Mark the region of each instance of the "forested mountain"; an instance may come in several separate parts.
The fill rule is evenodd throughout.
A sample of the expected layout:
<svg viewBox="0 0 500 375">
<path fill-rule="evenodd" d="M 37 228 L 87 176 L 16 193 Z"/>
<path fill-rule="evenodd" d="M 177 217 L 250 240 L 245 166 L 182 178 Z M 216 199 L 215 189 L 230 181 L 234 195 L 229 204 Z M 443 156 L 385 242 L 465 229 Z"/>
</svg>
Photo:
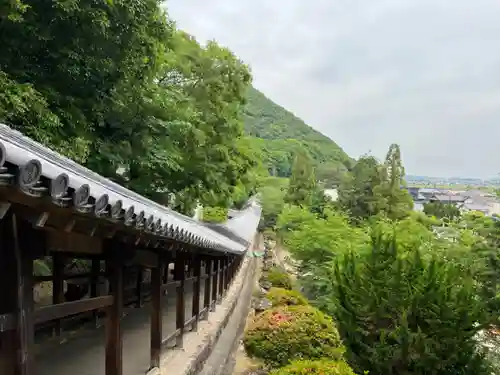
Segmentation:
<svg viewBox="0 0 500 375">
<path fill-rule="evenodd" d="M 351 159 L 334 141 L 311 127 L 302 120 L 287 110 L 275 103 L 255 88 L 250 87 L 248 91 L 246 108 L 244 114 L 245 131 L 250 135 L 256 138 L 254 142 L 263 152 L 263 160 L 269 167 L 271 173 L 280 176 L 290 176 L 294 154 L 297 147 L 302 147 L 308 151 L 312 157 L 320 174 L 322 170 L 342 170 L 349 166 Z"/>
</svg>

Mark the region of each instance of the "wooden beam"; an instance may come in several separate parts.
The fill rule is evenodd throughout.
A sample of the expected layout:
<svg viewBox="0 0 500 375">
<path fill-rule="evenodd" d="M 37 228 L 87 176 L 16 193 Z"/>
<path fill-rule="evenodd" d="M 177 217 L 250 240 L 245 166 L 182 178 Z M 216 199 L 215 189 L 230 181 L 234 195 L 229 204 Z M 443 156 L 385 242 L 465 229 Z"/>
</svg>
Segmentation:
<svg viewBox="0 0 500 375">
<path fill-rule="evenodd" d="M 142 250 L 137 250 L 132 261 L 135 264 L 141 265 L 145 267 L 150 268 L 157 267 L 158 265 L 158 254 L 153 253 L 152 251 Z"/>
<path fill-rule="evenodd" d="M 50 250 L 56 252 L 72 252 L 84 254 L 101 254 L 103 250 L 102 245 L 102 240 L 96 237 L 91 237 L 75 233 L 68 233 L 60 231 L 48 231 L 48 245 Z"/>
<path fill-rule="evenodd" d="M 195 331 L 197 330 L 200 310 L 200 305 L 201 279 L 201 258 L 199 254 L 195 254 L 192 262 L 193 272 L 195 278 L 193 288 L 192 313 L 192 317 L 196 317 L 192 325 L 192 330 Z"/>
<path fill-rule="evenodd" d="M 123 375 L 123 342 L 121 326 L 121 321 L 123 309 L 124 296 L 123 273 L 123 262 L 120 256 L 120 244 L 109 241 L 110 251 L 110 257 L 106 260 L 110 282 L 110 287 L 113 297 L 113 304 L 107 308 L 106 329 L 106 348 L 105 375 Z"/>
<path fill-rule="evenodd" d="M 163 289 L 162 291 L 164 265 L 161 259 L 158 267 L 152 268 L 151 273 L 151 282 L 152 286 L 151 295 L 152 301 L 151 305 L 150 338 L 150 369 L 157 367 L 158 369 L 160 366 L 160 361 L 162 342 L 163 335 L 162 334 L 162 303 Z"/>
<path fill-rule="evenodd" d="M 113 305 L 113 296 L 103 296 L 101 297 L 91 298 L 70 302 L 60 303 L 62 304 L 41 307 L 35 310 L 34 316 L 36 324 L 58 319 L 85 312 L 107 307 Z"/>
<path fill-rule="evenodd" d="M 177 300 L 176 303 L 176 329 L 180 330 L 180 334 L 176 338 L 176 346 L 182 349 L 183 343 L 183 339 L 185 319 L 185 281 L 186 277 L 185 264 L 185 254 L 179 251 L 176 251 L 175 265 L 174 272 L 174 276 L 175 280 L 181 283 L 177 286 L 176 293 Z"/>
</svg>

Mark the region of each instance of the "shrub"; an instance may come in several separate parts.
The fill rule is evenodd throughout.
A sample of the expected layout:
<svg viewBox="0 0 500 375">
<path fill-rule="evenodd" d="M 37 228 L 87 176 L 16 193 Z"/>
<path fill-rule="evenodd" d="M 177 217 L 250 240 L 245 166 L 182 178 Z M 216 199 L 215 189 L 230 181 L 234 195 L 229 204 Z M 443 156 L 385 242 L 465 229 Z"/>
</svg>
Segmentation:
<svg viewBox="0 0 500 375">
<path fill-rule="evenodd" d="M 272 371 L 269 375 L 316 375 L 356 375 L 349 365 L 343 361 L 321 360 L 312 361 L 310 360 L 298 360 L 300 361 L 295 361 L 284 367 Z"/>
<path fill-rule="evenodd" d="M 269 291 L 266 297 L 272 302 L 273 306 L 299 305 L 307 305 L 308 301 L 302 294 L 296 291 L 273 287 Z"/>
<path fill-rule="evenodd" d="M 206 222 L 213 223 L 221 223 L 226 221 L 228 212 L 227 208 L 219 207 L 203 207 L 202 216 L 202 220 Z"/>
<path fill-rule="evenodd" d="M 481 330 L 488 317 L 478 294 L 472 278 L 453 262 L 433 257 L 426 259 L 417 248 L 411 252 L 399 248 L 397 239 L 374 236 L 371 252 L 364 254 L 350 254 L 339 260 L 334 271 L 335 278 L 329 281 L 335 286 L 332 298 L 338 302 L 335 311 L 339 329 L 347 349 L 349 361 L 356 371 L 366 370 L 374 374 L 481 375 L 491 373 L 478 348 L 474 335 Z"/>
<path fill-rule="evenodd" d="M 330 358 L 333 360 L 340 359 L 343 349 L 338 332 L 332 319 L 310 305 L 302 306 L 282 306 L 270 309 L 257 316 L 250 325 L 244 337 L 244 345 L 248 354 L 261 360 L 270 367 L 280 367 L 286 365 L 291 361 L 305 358 L 312 359 Z"/>
<path fill-rule="evenodd" d="M 287 289 L 292 289 L 292 283 L 289 275 L 283 270 L 277 267 L 272 267 L 263 276 L 266 280 L 270 282 L 273 287 L 277 287 Z"/>
</svg>

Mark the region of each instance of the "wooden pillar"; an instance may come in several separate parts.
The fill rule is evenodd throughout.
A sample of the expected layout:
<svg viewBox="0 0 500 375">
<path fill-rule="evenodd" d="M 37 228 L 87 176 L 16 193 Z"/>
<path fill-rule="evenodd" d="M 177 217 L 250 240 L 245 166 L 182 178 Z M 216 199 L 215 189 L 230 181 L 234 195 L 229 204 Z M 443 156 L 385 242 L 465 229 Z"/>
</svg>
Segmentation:
<svg viewBox="0 0 500 375">
<path fill-rule="evenodd" d="M 34 258 L 31 254 L 37 244 L 34 231 L 31 225 L 19 219 L 14 213 L 11 218 L 13 241 L 13 248 L 16 261 L 15 265 L 17 277 L 17 322 L 18 344 L 18 365 L 16 374 L 23 375 L 31 375 L 35 373 L 33 347 L 34 349 L 34 322 L 33 273 L 33 262 Z"/>
<path fill-rule="evenodd" d="M 123 371 L 123 342 L 121 326 L 121 320 L 123 309 L 124 296 L 123 295 L 124 290 L 123 279 L 123 262 L 119 252 L 120 248 L 119 244 L 115 243 L 110 243 L 111 247 L 109 257 L 106 261 L 107 265 L 111 291 L 114 298 L 113 304 L 107 308 L 106 329 L 106 356 L 105 375 L 122 375 Z"/>
<path fill-rule="evenodd" d="M 230 273 L 231 261 L 229 257 L 226 257 L 225 260 L 225 268 L 224 275 L 225 273 L 224 281 L 225 279 L 224 290 L 224 295 L 226 294 L 230 284 L 230 280 L 229 279 Z"/>
<path fill-rule="evenodd" d="M 100 276 L 101 266 L 100 259 L 96 258 L 92 258 L 91 263 L 90 289 L 90 298 L 94 298 L 99 296 L 99 292 L 98 289 Z M 98 326 L 98 310 L 93 310 L 93 320 L 96 327 Z"/>
<path fill-rule="evenodd" d="M 194 277 L 195 277 L 193 290 L 192 311 L 192 317 L 196 316 L 195 320 L 192 325 L 192 331 L 196 331 L 198 327 L 199 314 L 200 310 L 200 304 L 201 282 L 201 258 L 199 254 L 195 254 L 192 262 Z"/>
<path fill-rule="evenodd" d="M 9 215 L 0 222 L 0 285 L 3 285 L 0 289 L 0 314 L 10 314 L 14 318 L 17 307 L 17 288 L 16 261 L 13 247 L 12 232 L 12 227 Z M 17 350 L 18 342 L 16 329 L 11 329 L 0 333 L 0 374 L 4 375 L 14 375 L 18 373 L 17 356 Z"/>
<path fill-rule="evenodd" d="M 53 265 L 52 279 L 53 289 L 52 303 L 55 305 L 64 302 L 64 274 L 65 258 L 63 254 L 57 252 L 52 255 Z M 61 320 L 58 319 L 55 323 L 54 335 L 60 336 L 62 332 L 61 325 Z"/>
<path fill-rule="evenodd" d="M 218 288 L 219 288 L 218 292 L 218 296 L 217 303 L 221 303 L 223 294 L 224 292 L 224 286 L 225 280 L 224 276 L 225 266 L 225 257 L 224 257 L 219 260 L 219 281 Z"/>
<path fill-rule="evenodd" d="M 143 295 L 142 290 L 143 282 L 142 284 L 143 278 L 143 274 L 144 268 L 142 265 L 138 265 L 137 271 L 136 290 L 137 298 L 136 307 L 139 308 L 143 306 L 143 301 L 142 299 Z"/>
<path fill-rule="evenodd" d="M 220 262 L 218 258 L 214 258 L 213 263 L 213 275 L 212 292 L 211 311 L 215 311 L 216 304 L 218 295 L 218 290 L 219 270 L 219 266 Z"/>
<path fill-rule="evenodd" d="M 177 250 L 176 254 L 174 270 L 174 277 L 176 281 L 179 281 L 179 285 L 177 286 L 176 293 L 177 300 L 176 303 L 176 330 L 180 330 L 180 334 L 176 337 L 176 347 L 182 348 L 183 344 L 183 340 L 185 319 L 185 280 L 186 276 L 185 265 L 185 256 L 186 255 Z"/>
<path fill-rule="evenodd" d="M 204 308 L 206 309 L 205 318 L 208 318 L 208 314 L 211 306 L 210 300 L 211 302 L 211 288 L 210 290 L 212 277 L 211 275 L 213 264 L 212 260 L 210 257 L 206 257 L 205 260 L 205 272 L 206 276 L 205 280 L 204 297 Z"/>
<path fill-rule="evenodd" d="M 152 285 L 151 296 L 152 300 L 151 307 L 150 338 L 150 369 L 157 367 L 158 369 L 160 366 L 160 362 L 162 339 L 162 300 L 163 292 L 162 288 L 164 276 L 165 261 L 161 256 L 158 263 L 158 267 L 152 268 L 151 273 L 151 287 Z"/>
</svg>

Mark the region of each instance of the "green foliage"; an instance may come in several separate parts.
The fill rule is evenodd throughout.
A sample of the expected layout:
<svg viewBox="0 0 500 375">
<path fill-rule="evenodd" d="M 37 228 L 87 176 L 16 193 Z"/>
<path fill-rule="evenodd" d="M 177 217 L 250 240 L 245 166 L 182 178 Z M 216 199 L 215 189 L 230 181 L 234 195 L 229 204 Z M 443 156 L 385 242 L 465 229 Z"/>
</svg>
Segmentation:
<svg viewBox="0 0 500 375">
<path fill-rule="evenodd" d="M 176 29 L 157 0 L 143 0 L 95 2 L 53 1 L 50 6 L 41 1 L 25 0 L 0 4 L 0 11 L 2 53 L 0 57 L 0 120 L 48 146 L 135 191 L 184 213 L 191 214 L 198 201 L 207 205 L 229 206 L 234 199 L 239 206 L 252 189 L 251 174 L 257 163 L 251 140 L 243 135 L 242 113 L 251 79 L 248 67 L 226 49 L 211 41 L 202 47 L 193 37 Z M 246 192 L 234 195 L 235 185 Z M 218 204 L 212 203 L 215 195 Z"/>
<path fill-rule="evenodd" d="M 359 223 L 371 217 L 381 214 L 393 220 L 398 220 L 407 216 L 413 207 L 413 201 L 405 186 L 404 176 L 405 174 L 401 159 L 401 153 L 398 145 L 392 144 L 389 149 L 385 162 L 381 164 L 373 157 L 365 156 L 361 158 L 352 169 L 352 173 L 343 180 L 340 186 L 338 203 L 341 208 L 348 212 L 354 223 Z"/>
<path fill-rule="evenodd" d="M 312 202 L 312 197 L 316 187 L 316 181 L 310 157 L 306 152 L 298 151 L 293 165 L 292 172 L 287 193 L 285 197 L 285 202 L 288 203 L 299 206 L 310 206 Z"/>
<path fill-rule="evenodd" d="M 361 228 L 352 227 L 345 216 L 337 212 L 333 211 L 328 212 L 325 218 L 319 218 L 308 210 L 295 206 L 287 206 L 283 212 L 279 217 L 277 227 L 287 248 L 296 260 L 302 262 L 303 266 L 311 268 L 319 265 L 327 263 L 336 257 L 349 251 L 354 250 L 367 243 L 369 238 L 364 230 Z"/>
<path fill-rule="evenodd" d="M 347 212 L 355 222 L 365 220 L 378 213 L 378 203 L 375 195 L 376 189 L 381 183 L 381 179 L 378 162 L 375 158 L 364 156 L 357 161 L 350 174 L 342 181 L 338 190 L 338 203 L 341 208 Z"/>
<path fill-rule="evenodd" d="M 273 176 L 287 177 L 291 175 L 294 156 L 298 148 L 309 153 L 312 156 L 314 167 L 326 162 L 335 167 L 331 169 L 333 174 L 338 169 L 344 169 L 350 165 L 351 160 L 339 146 L 329 138 L 313 129 L 291 113 L 273 102 L 255 88 L 250 87 L 247 94 L 247 105 L 245 109 L 245 130 L 248 134 L 257 138 L 255 144 L 262 152 L 263 161 Z"/>
<path fill-rule="evenodd" d="M 454 205 L 449 203 L 437 202 L 430 202 L 425 204 L 424 205 L 424 213 L 429 216 L 434 217 L 441 219 L 445 218 L 449 220 L 453 220 L 460 217 L 461 213 L 459 208 Z"/>
<path fill-rule="evenodd" d="M 485 315 L 482 302 L 478 299 L 472 277 L 466 277 L 454 264 L 435 257 L 425 260 L 417 248 L 410 254 L 402 252 L 394 238 L 385 239 L 374 237 L 371 252 L 364 254 L 349 254 L 337 262 L 332 282 L 334 286 L 334 297 L 337 302 L 335 314 L 342 337 L 348 349 L 349 361 L 359 370 L 368 370 L 370 374 L 486 374 L 486 364 L 476 349 L 475 335 L 481 328 Z"/>
<path fill-rule="evenodd" d="M 262 209 L 261 229 L 272 228 L 276 225 L 278 216 L 282 211 L 284 207 L 284 198 L 288 184 L 288 180 L 283 178 L 269 177 L 262 180 L 258 189 L 259 199 Z"/>
<path fill-rule="evenodd" d="M 268 292 L 266 296 L 272 303 L 273 306 L 300 305 L 308 305 L 308 300 L 299 292 L 295 291 L 277 287 L 272 287 Z"/>
<path fill-rule="evenodd" d="M 343 361 L 321 360 L 298 360 L 300 361 L 295 361 L 284 367 L 271 371 L 270 375 L 356 375 L 349 365 Z"/>
<path fill-rule="evenodd" d="M 333 360 L 340 359 L 343 349 L 338 332 L 333 322 L 330 318 L 311 306 L 305 305 L 303 306 L 283 306 L 268 310 L 257 316 L 247 329 L 243 340 L 245 348 L 248 354 L 261 360 L 267 365 L 274 368 L 286 365 L 291 361 L 304 358 L 311 359 L 329 358 Z"/>
<path fill-rule="evenodd" d="M 226 208 L 220 207 L 203 207 L 202 218 L 203 221 L 211 223 L 222 223 L 226 221 L 227 221 L 228 215 L 227 217 L 228 211 Z"/>
<path fill-rule="evenodd" d="M 376 187 L 374 192 L 378 199 L 377 207 L 378 211 L 383 211 L 387 217 L 393 220 L 398 220 L 407 216 L 409 211 L 413 208 L 413 201 L 408 191 L 402 188 L 406 185 L 404 180 L 405 172 L 402 164 L 400 148 L 398 144 L 392 144 L 389 149 L 386 159 L 383 165 L 379 168 L 381 173 L 381 183 Z"/>
<path fill-rule="evenodd" d="M 274 287 L 288 289 L 288 290 L 292 289 L 292 282 L 290 277 L 288 273 L 284 270 L 279 267 L 274 266 L 267 271 L 263 273 L 262 278 L 270 283 Z"/>
</svg>

